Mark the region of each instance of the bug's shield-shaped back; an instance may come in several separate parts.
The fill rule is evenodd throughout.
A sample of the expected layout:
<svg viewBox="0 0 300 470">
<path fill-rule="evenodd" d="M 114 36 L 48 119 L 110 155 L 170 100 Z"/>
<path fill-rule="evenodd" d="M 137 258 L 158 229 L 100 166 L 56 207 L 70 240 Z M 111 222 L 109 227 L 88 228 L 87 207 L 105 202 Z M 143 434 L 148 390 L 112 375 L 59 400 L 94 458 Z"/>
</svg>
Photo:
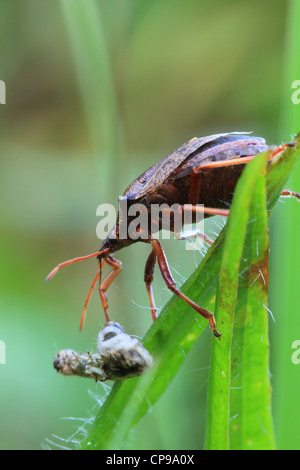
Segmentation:
<svg viewBox="0 0 300 470">
<path fill-rule="evenodd" d="M 187 142 L 147 170 L 138 178 L 134 182 L 129 185 L 123 196 L 127 196 L 131 199 L 137 199 L 147 194 L 160 184 L 180 165 L 192 154 L 208 143 L 218 140 L 219 138 L 231 135 L 242 135 L 251 134 L 248 132 L 232 132 L 228 133 L 221 133 L 199 138 L 195 137 Z"/>
</svg>

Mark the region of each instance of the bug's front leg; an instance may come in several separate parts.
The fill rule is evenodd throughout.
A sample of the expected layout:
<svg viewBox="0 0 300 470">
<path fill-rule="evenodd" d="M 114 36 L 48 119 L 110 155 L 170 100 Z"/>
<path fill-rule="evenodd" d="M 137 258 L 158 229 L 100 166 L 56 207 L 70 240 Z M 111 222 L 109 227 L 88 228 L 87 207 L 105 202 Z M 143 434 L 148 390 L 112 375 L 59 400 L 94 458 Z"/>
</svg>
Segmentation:
<svg viewBox="0 0 300 470">
<path fill-rule="evenodd" d="M 101 300 L 105 315 L 106 321 L 107 322 L 111 321 L 110 320 L 108 312 L 108 301 L 106 292 L 108 288 L 120 272 L 122 268 L 122 262 L 108 255 L 105 259 L 106 263 L 110 265 L 113 269 L 105 278 L 100 284 L 99 287 L 99 291 Z"/>
<path fill-rule="evenodd" d="M 186 296 L 178 289 L 176 288 L 176 284 L 174 280 L 170 271 L 166 257 L 162 248 L 158 240 L 154 238 L 151 242 L 153 249 L 156 253 L 158 264 L 163 278 L 167 286 L 172 292 L 178 296 L 183 300 L 201 315 L 208 320 L 213 333 L 217 337 L 222 336 L 217 332 L 215 320 L 213 314 L 209 311 L 199 306 L 194 302 Z"/>
</svg>

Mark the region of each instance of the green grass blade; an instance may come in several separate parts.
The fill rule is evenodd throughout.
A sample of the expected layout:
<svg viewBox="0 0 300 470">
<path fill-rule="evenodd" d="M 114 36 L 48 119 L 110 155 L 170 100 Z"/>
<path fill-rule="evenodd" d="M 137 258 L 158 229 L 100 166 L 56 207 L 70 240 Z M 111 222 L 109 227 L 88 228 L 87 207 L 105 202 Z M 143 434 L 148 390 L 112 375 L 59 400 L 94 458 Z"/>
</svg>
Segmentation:
<svg viewBox="0 0 300 470">
<path fill-rule="evenodd" d="M 100 182 L 99 188 L 102 198 L 108 200 L 112 197 L 112 182 L 116 181 L 115 169 L 120 162 L 120 156 L 122 152 L 121 123 L 109 54 L 99 6 L 95 0 L 71 0 L 73 1 L 64 0 L 60 2 L 70 42 L 79 88 L 94 151 L 98 177 Z"/>
<path fill-rule="evenodd" d="M 290 147 L 286 148 L 283 152 L 276 157 L 272 161 L 268 167 L 267 176 L 267 205 L 268 215 L 270 216 L 273 209 L 280 195 L 282 190 L 286 184 L 292 172 L 299 161 L 299 151 L 300 143 L 299 145 L 300 134 L 298 134 L 294 141 L 294 147 Z"/>
<path fill-rule="evenodd" d="M 154 357 L 154 368 L 145 376 L 115 383 L 110 394 L 101 408 L 92 425 L 87 436 L 80 444 L 81 449 L 114 449 L 124 447 L 128 432 L 155 403 L 166 389 L 178 371 L 187 354 L 193 346 L 207 325 L 207 321 L 198 315 L 184 302 L 174 295 L 144 337 L 143 343 Z M 228 227 L 226 226 L 200 265 L 182 287 L 182 291 L 202 306 L 214 311 L 215 298 L 223 251 L 224 238 Z M 299 145 L 282 153 L 275 164 L 269 168 L 267 180 L 272 188 L 270 192 L 272 199 L 268 207 L 270 211 L 276 201 L 274 194 L 280 193 L 284 179 L 288 177 L 292 167 L 290 160 L 294 164 L 299 153 Z M 221 342 L 214 339 L 216 345 L 226 342 L 225 332 L 232 327 L 219 323 L 218 328 L 223 335 Z M 280 171 L 278 174 L 276 165 L 280 165 Z M 276 187 L 276 177 L 280 181 Z M 222 407 L 228 404 L 222 403 Z"/>
<path fill-rule="evenodd" d="M 265 209 L 266 197 L 264 180 L 258 179 L 250 216 L 251 222 L 248 226 L 241 266 L 242 275 L 240 279 L 233 337 L 231 394 L 230 449 L 243 450 L 247 449 L 264 450 L 274 449 L 275 445 L 271 407 L 271 390 L 269 372 L 268 310 L 268 269 L 269 245 L 267 219 L 267 213 Z"/>
<path fill-rule="evenodd" d="M 220 270 L 215 313 L 217 322 L 223 333 L 222 339 L 213 343 L 208 392 L 207 426 L 206 435 L 206 448 L 210 450 L 215 449 L 230 449 L 229 431 L 230 409 L 231 365 L 231 350 L 233 330 L 234 315 L 237 296 L 241 260 L 248 223 L 252 211 L 250 210 L 257 202 L 257 198 L 264 196 L 264 205 L 260 206 L 260 211 L 265 210 L 265 195 L 264 190 L 266 167 L 266 155 L 262 155 L 251 162 L 245 170 L 236 188 L 228 221 Z"/>
<path fill-rule="evenodd" d="M 274 312 L 275 322 L 272 328 L 272 338 L 276 343 L 276 351 L 272 351 L 272 368 L 275 372 L 273 382 L 276 392 L 273 405 L 277 445 L 282 450 L 299 449 L 299 434 L 300 408 L 295 405 L 299 399 L 300 380 L 299 367 L 292 362 L 291 357 L 293 350 L 291 346 L 295 340 L 299 339 L 300 324 L 298 286 L 299 282 L 299 238 L 300 228 L 299 205 L 290 201 L 276 209 L 277 214 L 272 223 L 272 228 L 274 235 L 271 241 L 271 264 L 277 268 L 272 271 L 272 288 L 270 294 L 270 301 L 271 307 Z M 284 58 L 280 73 L 282 77 L 282 92 L 281 113 L 279 131 L 279 138 L 284 141 L 290 138 L 291 134 L 299 132 L 300 123 L 300 105 L 292 99 L 292 94 L 298 90 L 291 85 L 300 78 L 299 26 L 300 22 L 300 2 L 296 0 L 288 0 L 287 5 L 287 14 L 286 18 Z M 297 166 L 286 186 L 299 192 L 300 184 L 300 166 Z"/>
<path fill-rule="evenodd" d="M 238 241 L 235 248 L 233 235 L 231 252 L 225 241 L 224 248 L 227 252 L 224 271 L 220 270 L 221 297 L 223 295 L 227 304 L 225 310 L 220 306 L 221 318 L 231 312 L 231 320 L 228 324 L 228 339 L 226 344 L 214 344 L 212 355 L 211 374 L 208 399 L 207 448 L 232 449 L 271 449 L 275 448 L 273 425 L 271 411 L 271 392 L 269 374 L 269 353 L 267 311 L 268 299 L 268 252 L 269 248 L 267 228 L 267 214 L 265 210 L 266 195 L 264 177 L 257 180 L 253 197 L 246 236 L 240 270 L 243 275 L 238 291 L 235 324 L 233 332 L 233 349 L 231 346 L 234 304 L 237 283 L 232 277 L 229 286 L 225 279 L 230 279 L 230 269 L 236 275 L 236 265 L 227 262 L 229 256 L 235 256 L 235 264 L 241 253 Z M 297 150 L 289 148 L 269 165 L 267 177 L 268 187 L 268 209 L 269 215 L 292 169 L 297 161 Z M 217 302 L 216 313 L 218 323 L 220 323 L 219 311 Z M 226 240 L 229 235 L 229 219 Z M 238 235 L 239 223 L 235 227 Z M 229 375 L 233 374 L 233 384 Z M 233 216 L 234 203 L 231 210 Z"/>
</svg>

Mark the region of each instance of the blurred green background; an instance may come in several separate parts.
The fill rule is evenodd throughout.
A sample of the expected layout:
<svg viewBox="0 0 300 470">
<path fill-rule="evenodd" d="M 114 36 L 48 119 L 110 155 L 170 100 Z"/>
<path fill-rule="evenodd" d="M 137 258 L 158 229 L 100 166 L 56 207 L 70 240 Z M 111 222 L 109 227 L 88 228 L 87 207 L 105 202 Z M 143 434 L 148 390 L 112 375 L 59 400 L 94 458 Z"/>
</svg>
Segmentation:
<svg viewBox="0 0 300 470">
<path fill-rule="evenodd" d="M 272 145 L 287 141 L 300 129 L 299 108 L 291 103 L 291 82 L 300 78 L 296 2 L 266 0 L 262 1 L 144 0 L 32 0 L 25 2 L 15 0 L 0 3 L 0 79 L 6 83 L 6 105 L 0 105 L 1 160 L 0 175 L 1 242 L 0 281 L 0 339 L 6 344 L 6 364 L 0 364 L 0 449 L 30 449 L 68 447 L 82 435 L 108 388 L 88 380 L 62 377 L 52 367 L 53 357 L 58 350 L 69 347 L 79 351 L 95 350 L 97 333 L 105 321 L 97 291 L 93 294 L 84 331 L 79 334 L 79 322 L 84 301 L 97 268 L 94 259 L 64 269 L 47 285 L 44 278 L 56 264 L 67 259 L 97 251 L 101 242 L 96 236 L 96 207 L 103 202 L 117 204 L 118 197 L 140 173 L 190 138 L 226 131 L 252 131 Z M 299 406 L 300 367 L 291 363 L 292 342 L 300 338 L 300 323 L 297 284 L 299 269 L 299 205 L 292 199 L 278 204 L 270 222 L 271 251 L 270 268 L 270 306 L 275 322 L 270 318 L 271 365 L 274 422 L 278 448 L 300 449 Z M 212 336 L 208 329 L 186 360 L 183 368 L 153 410 L 138 425 L 126 444 L 131 449 L 203 449 L 207 380 Z M 142 337 L 152 322 L 142 274 L 149 248 L 140 244 L 119 253 L 125 269 L 108 291 L 111 317 L 122 324 L 128 333 Z M 179 286 L 201 260 L 201 253 L 185 250 L 184 244 L 170 240 L 163 243 L 175 279 Z M 157 305 L 162 307 L 170 295 L 157 271 L 154 288 Z M 300 192 L 300 173 L 298 168 L 291 179 L 290 188 Z M 214 219 L 208 225 L 208 236 L 218 229 L 224 220 Z"/>
</svg>

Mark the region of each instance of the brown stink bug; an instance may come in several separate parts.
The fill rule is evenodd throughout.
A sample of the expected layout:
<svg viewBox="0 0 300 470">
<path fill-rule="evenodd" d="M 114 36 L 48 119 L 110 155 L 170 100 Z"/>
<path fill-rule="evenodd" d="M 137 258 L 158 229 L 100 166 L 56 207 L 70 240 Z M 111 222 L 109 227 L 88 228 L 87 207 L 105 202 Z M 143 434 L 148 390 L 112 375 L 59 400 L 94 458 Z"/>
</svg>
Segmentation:
<svg viewBox="0 0 300 470">
<path fill-rule="evenodd" d="M 199 203 L 205 206 L 201 209 L 205 217 L 220 215 L 227 216 L 237 182 L 246 164 L 258 154 L 271 149 L 261 137 L 253 137 L 246 133 L 232 132 L 192 139 L 158 162 L 147 170 L 129 185 L 121 199 L 126 200 L 128 208 L 133 204 L 137 203 L 146 210 L 151 219 L 151 207 L 155 204 L 166 204 L 170 206 L 176 203 L 182 215 L 187 212 L 197 214 Z M 120 237 L 120 231 L 124 229 L 123 214 L 119 213 L 116 223 L 109 235 L 102 244 L 99 251 L 90 255 L 73 259 L 60 264 L 48 275 L 47 280 L 53 277 L 59 268 L 78 261 L 96 256 L 98 260 L 98 271 L 90 289 L 82 316 L 80 327 L 82 329 L 87 305 L 93 288 L 100 276 L 99 290 L 106 321 L 110 321 L 106 291 L 121 270 L 122 263 L 114 258 L 112 254 L 138 241 L 142 241 L 151 245 L 151 252 L 146 262 L 144 279 L 148 294 L 153 322 L 156 317 L 156 311 L 151 284 L 152 284 L 154 268 L 157 262 L 163 278 L 168 288 L 209 321 L 210 326 L 215 336 L 220 336 L 216 329 L 213 313 L 199 306 L 180 291 L 177 287 L 169 269 L 167 260 L 160 242 L 153 235 L 153 223 L 151 229 L 141 230 L 140 237 Z M 113 268 L 112 270 L 102 281 L 100 277 L 104 262 Z M 287 146 L 294 144 L 287 144 L 275 149 L 270 155 L 270 160 Z M 282 196 L 293 196 L 300 199 L 300 195 L 285 189 Z M 162 227 L 161 217 L 156 223 L 154 230 L 159 231 Z M 175 231 L 173 218 L 171 213 L 170 231 Z M 126 229 L 131 219 L 126 218 Z M 203 235 L 206 240 L 212 243 L 208 238 Z"/>
</svg>

